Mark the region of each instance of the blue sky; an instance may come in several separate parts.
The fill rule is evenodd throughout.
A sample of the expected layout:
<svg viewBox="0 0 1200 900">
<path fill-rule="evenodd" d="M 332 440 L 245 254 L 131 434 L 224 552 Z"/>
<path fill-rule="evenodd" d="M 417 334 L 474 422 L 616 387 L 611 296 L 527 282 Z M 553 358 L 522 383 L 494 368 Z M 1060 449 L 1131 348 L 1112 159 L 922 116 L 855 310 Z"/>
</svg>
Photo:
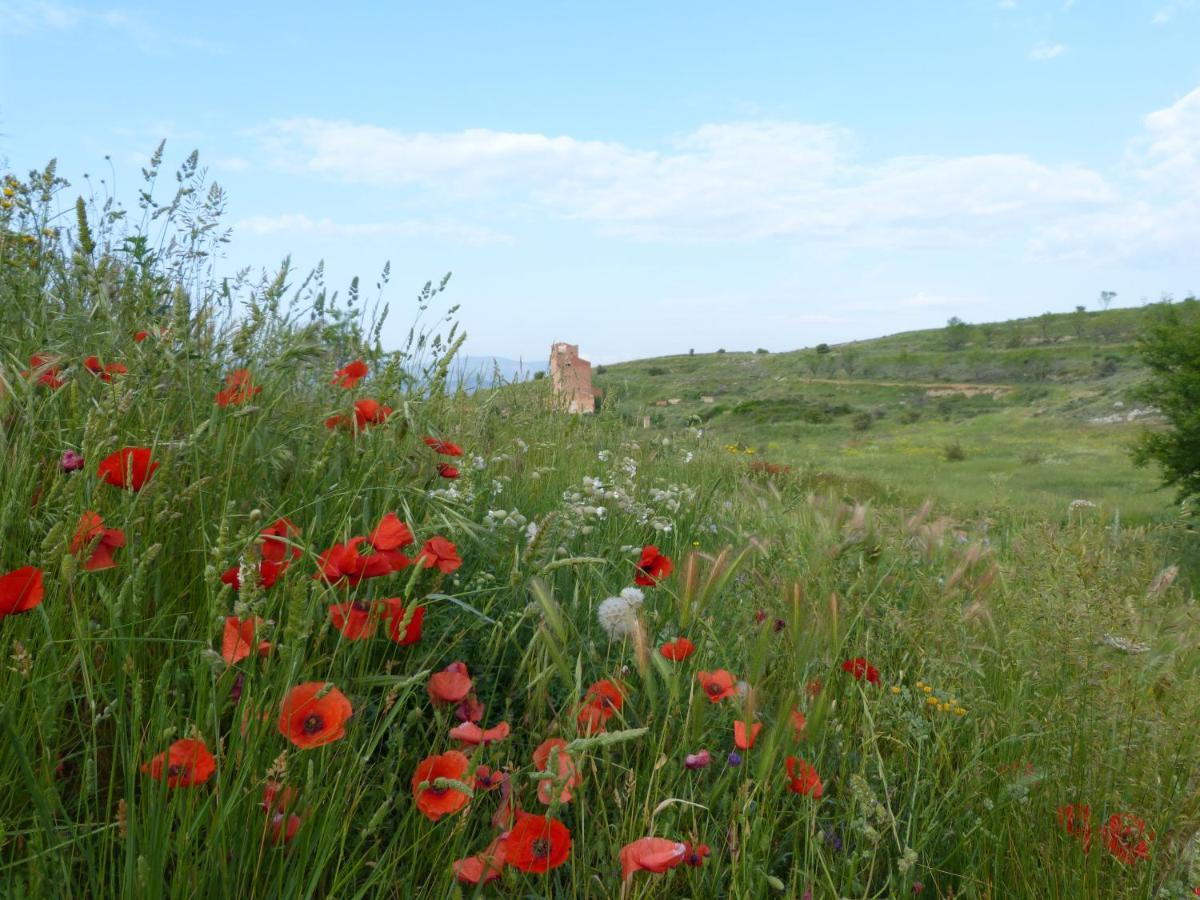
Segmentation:
<svg viewBox="0 0 1200 900">
<path fill-rule="evenodd" d="M 132 206 L 140 167 L 162 137 L 172 166 L 194 148 L 227 192 L 235 235 L 226 265 L 272 267 L 287 253 L 303 268 L 324 259 L 332 286 L 343 287 L 355 273 L 371 284 L 385 260 L 392 262 L 393 344 L 406 332 L 408 299 L 424 281 L 454 271 L 448 297 L 460 305 L 470 352 L 543 360 L 553 340 L 578 342 L 583 354 L 599 362 L 715 348 L 784 350 L 942 324 L 951 315 L 978 322 L 1093 305 L 1100 290 L 1116 290 L 1118 306 L 1200 291 L 1200 1 L 1188 0 L 963 0 L 959 2 L 719 3 L 299 3 L 107 4 L 0 0 L 0 159 L 19 172 L 58 158 L 61 173 L 81 188 L 83 172 L 116 181 L 118 195 Z"/>
</svg>

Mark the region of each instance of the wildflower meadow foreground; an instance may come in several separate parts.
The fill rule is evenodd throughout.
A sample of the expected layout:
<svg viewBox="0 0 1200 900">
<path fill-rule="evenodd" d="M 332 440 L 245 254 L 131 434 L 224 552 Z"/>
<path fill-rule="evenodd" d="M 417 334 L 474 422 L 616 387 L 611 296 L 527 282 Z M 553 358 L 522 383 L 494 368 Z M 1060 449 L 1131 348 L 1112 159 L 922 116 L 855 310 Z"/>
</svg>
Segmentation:
<svg viewBox="0 0 1200 900">
<path fill-rule="evenodd" d="M 1043 520 L 1005 513 L 967 521 L 935 507 L 877 508 L 861 503 L 848 484 L 739 458 L 695 428 L 650 433 L 611 415 L 556 414 L 546 380 L 466 395 L 447 381 L 462 336 L 433 284 L 417 295 L 406 345 L 381 346 L 382 303 L 353 285 L 344 300 L 285 268 L 262 279 L 218 278 L 221 194 L 204 186 L 193 158 L 180 171 L 177 194 L 127 213 L 74 202 L 53 169 L 5 182 L 0 252 L 0 885 L 2 897 L 1180 897 L 1200 895 L 1200 615 L 1177 571 L 1177 532 L 1072 516 Z"/>
</svg>

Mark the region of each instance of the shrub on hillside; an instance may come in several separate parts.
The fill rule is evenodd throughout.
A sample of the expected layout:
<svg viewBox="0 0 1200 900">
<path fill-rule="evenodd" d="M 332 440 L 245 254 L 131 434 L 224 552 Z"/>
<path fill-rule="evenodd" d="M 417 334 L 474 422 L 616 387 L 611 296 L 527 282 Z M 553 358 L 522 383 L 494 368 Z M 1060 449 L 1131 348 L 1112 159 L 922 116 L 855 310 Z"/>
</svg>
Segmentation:
<svg viewBox="0 0 1200 900">
<path fill-rule="evenodd" d="M 1159 409 L 1170 424 L 1166 430 L 1143 431 L 1135 450 L 1135 459 L 1139 464 L 1156 463 L 1161 467 L 1165 483 L 1176 487 L 1181 498 L 1200 496 L 1200 300 L 1191 298 L 1178 305 L 1164 304 L 1157 306 L 1138 342 L 1138 351 L 1151 376 L 1140 386 L 1138 397 Z"/>
<path fill-rule="evenodd" d="M 966 453 L 960 442 L 954 441 L 943 446 L 942 450 L 944 459 L 948 462 L 956 462 L 966 460 Z"/>
</svg>

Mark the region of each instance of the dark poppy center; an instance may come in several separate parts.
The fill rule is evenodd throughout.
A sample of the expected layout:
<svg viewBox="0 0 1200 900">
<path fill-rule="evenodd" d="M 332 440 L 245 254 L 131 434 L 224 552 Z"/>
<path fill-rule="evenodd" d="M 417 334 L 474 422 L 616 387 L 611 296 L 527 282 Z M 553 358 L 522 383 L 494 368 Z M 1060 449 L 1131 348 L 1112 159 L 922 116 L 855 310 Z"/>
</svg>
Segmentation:
<svg viewBox="0 0 1200 900">
<path fill-rule="evenodd" d="M 715 683 L 710 683 L 707 688 L 707 692 L 711 695 L 716 695 L 720 693 L 721 689 L 719 685 Z"/>
<path fill-rule="evenodd" d="M 352 601 L 351 606 L 352 610 L 359 612 L 368 612 L 369 608 L 367 604 L 356 600 L 357 601 Z"/>
<path fill-rule="evenodd" d="M 302 729 L 305 734 L 312 735 L 322 730 L 324 726 L 323 718 L 317 714 L 311 714 L 303 721 Z"/>
<path fill-rule="evenodd" d="M 551 847 L 551 843 L 548 839 L 542 838 L 534 841 L 532 845 L 532 851 L 534 858 L 543 859 L 550 855 Z"/>
<path fill-rule="evenodd" d="M 168 766 L 167 771 L 168 776 L 175 777 L 186 774 L 187 770 L 187 766 L 182 764 L 172 764 Z"/>
</svg>

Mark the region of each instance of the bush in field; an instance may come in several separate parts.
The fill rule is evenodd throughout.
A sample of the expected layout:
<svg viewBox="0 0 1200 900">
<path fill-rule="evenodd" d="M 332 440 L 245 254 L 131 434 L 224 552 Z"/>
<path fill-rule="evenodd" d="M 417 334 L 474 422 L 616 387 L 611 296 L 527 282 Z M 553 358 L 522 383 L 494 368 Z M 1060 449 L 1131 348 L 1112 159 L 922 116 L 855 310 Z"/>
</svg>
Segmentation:
<svg viewBox="0 0 1200 900">
<path fill-rule="evenodd" d="M 1181 498 L 1200 496 L 1200 300 L 1192 298 L 1176 305 L 1159 304 L 1139 340 L 1139 353 L 1150 375 L 1139 391 L 1140 398 L 1160 410 L 1170 425 L 1166 430 L 1147 430 L 1141 435 L 1134 457 L 1141 465 L 1152 461 L 1161 467 L 1166 483 L 1177 487 Z"/>
</svg>

